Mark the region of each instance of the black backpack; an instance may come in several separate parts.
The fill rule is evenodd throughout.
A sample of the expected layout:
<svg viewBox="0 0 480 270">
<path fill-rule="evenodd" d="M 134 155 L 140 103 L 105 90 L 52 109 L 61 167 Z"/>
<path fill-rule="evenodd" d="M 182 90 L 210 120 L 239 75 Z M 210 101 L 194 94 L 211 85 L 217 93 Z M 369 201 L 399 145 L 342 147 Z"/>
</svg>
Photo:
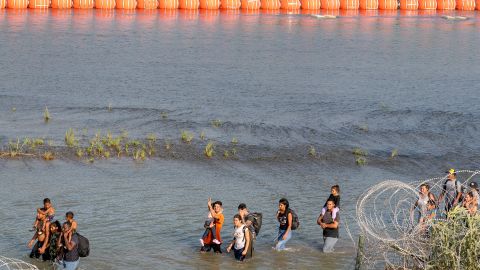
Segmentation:
<svg viewBox="0 0 480 270">
<path fill-rule="evenodd" d="M 250 214 L 252 218 L 252 226 L 254 230 L 254 232 L 256 236 L 259 234 L 262 224 L 262 220 L 263 216 L 262 213 L 254 212 Z"/>
<path fill-rule="evenodd" d="M 89 245 L 89 241 L 87 238 L 83 236 L 78 233 L 76 233 L 76 234 L 78 238 L 78 253 L 80 257 L 87 257 L 89 254 L 90 250 Z"/>
<path fill-rule="evenodd" d="M 299 219 L 298 216 L 294 210 L 291 209 L 289 210 L 292 215 L 292 219 L 291 230 L 297 230 L 300 225 Z"/>
</svg>

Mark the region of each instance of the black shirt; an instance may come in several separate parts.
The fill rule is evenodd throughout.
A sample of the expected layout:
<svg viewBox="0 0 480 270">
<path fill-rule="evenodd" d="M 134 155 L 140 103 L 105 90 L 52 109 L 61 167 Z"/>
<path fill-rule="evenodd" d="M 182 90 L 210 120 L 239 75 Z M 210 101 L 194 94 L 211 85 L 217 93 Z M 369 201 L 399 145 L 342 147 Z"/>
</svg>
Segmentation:
<svg viewBox="0 0 480 270">
<path fill-rule="evenodd" d="M 335 207 L 340 207 L 340 195 L 335 196 L 334 197 L 331 193 L 324 205 L 325 208 L 327 206 L 327 202 L 331 200 L 334 201 L 335 205 Z"/>
<path fill-rule="evenodd" d="M 339 238 L 338 225 L 336 229 L 331 228 L 327 228 L 323 229 L 323 236 L 326 237 Z M 332 218 L 331 212 L 327 211 L 326 211 L 322 219 L 323 222 L 327 224 L 332 224 L 334 220 Z M 337 221 L 339 224 L 339 213 L 337 212 L 336 214 L 335 221 Z"/>
</svg>

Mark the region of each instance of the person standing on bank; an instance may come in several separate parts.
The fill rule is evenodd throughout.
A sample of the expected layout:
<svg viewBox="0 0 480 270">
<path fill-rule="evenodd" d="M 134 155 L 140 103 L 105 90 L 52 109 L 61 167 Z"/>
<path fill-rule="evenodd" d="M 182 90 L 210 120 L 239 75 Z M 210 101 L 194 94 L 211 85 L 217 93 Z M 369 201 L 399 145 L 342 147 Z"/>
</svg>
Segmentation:
<svg viewBox="0 0 480 270">
<path fill-rule="evenodd" d="M 64 248 L 63 259 L 60 263 L 60 269 L 73 270 L 77 270 L 79 263 L 79 257 L 78 246 L 79 240 L 77 234 L 72 233 L 71 226 L 72 226 L 70 222 L 64 222 L 62 229 L 62 243 Z"/>
<path fill-rule="evenodd" d="M 278 209 L 276 216 L 279 223 L 279 228 L 277 240 L 278 241 L 275 247 L 277 251 L 285 250 L 285 246 L 287 242 L 291 239 L 292 235 L 291 225 L 292 225 L 293 216 L 289 208 L 289 203 L 287 199 L 283 198 L 279 200 L 279 204 Z"/>
<path fill-rule="evenodd" d="M 335 204 L 333 200 L 327 200 L 327 209 L 325 213 L 320 215 L 317 220 L 317 224 L 321 226 L 323 230 L 323 236 L 324 240 L 323 253 L 329 253 L 334 251 L 334 246 L 338 240 L 339 234 L 338 230 L 339 224 L 339 220 L 340 220 L 338 212 L 334 213 Z"/>
</svg>

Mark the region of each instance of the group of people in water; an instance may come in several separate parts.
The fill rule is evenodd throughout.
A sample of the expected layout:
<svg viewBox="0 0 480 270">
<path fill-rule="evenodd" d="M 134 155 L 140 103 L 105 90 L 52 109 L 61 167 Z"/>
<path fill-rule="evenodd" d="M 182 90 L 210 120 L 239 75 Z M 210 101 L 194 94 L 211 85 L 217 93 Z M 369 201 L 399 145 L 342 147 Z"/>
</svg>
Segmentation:
<svg viewBox="0 0 480 270">
<path fill-rule="evenodd" d="M 411 210 L 411 219 L 414 220 L 414 212 L 417 212 L 417 220 L 427 234 L 429 226 L 437 216 L 437 211 L 441 202 L 443 201 L 445 205 L 445 212 L 446 214 L 456 207 L 462 207 L 467 210 L 469 215 L 477 215 L 479 204 L 480 206 L 479 189 L 478 184 L 473 181 L 469 183 L 467 187 L 463 187 L 457 178 L 456 172 L 453 168 L 446 172 L 448 173 L 446 181 L 443 184 L 438 199 L 435 196 L 430 190 L 430 186 L 427 182 L 420 185 L 418 198 Z"/>
<path fill-rule="evenodd" d="M 77 269 L 79 263 L 78 244 L 79 242 L 77 233 L 77 222 L 75 221 L 73 212 L 67 212 L 65 216 L 65 220 L 62 225 L 58 220 L 55 220 L 55 210 L 49 198 L 45 198 L 43 201 L 43 207 L 38 208 L 33 226 L 34 235 L 27 245 L 31 249 L 30 258 L 41 258 L 45 261 L 51 261 L 57 264 L 60 269 L 74 270 Z"/>
<path fill-rule="evenodd" d="M 232 240 L 227 242 L 227 254 L 233 250 L 235 260 L 242 261 L 248 257 L 253 257 L 254 243 L 259 234 L 262 222 L 262 213 L 254 212 L 249 211 L 245 203 L 241 203 L 238 207 L 238 213 L 233 216 L 233 222 L 234 228 Z M 323 252 L 328 253 L 334 251 L 334 247 L 339 237 L 338 233 L 340 220 L 339 210 L 340 202 L 340 188 L 337 184 L 331 187 L 331 193 L 326 201 L 318 218 L 317 223 L 323 230 L 323 235 L 324 241 Z M 212 250 L 216 253 L 222 253 L 221 246 L 223 242 L 221 232 L 224 225 L 224 221 L 223 206 L 221 201 L 212 202 L 210 197 L 207 202 L 208 210 L 208 214 L 204 224 L 205 230 L 200 240 L 201 247 L 200 252 L 207 252 Z M 300 225 L 298 217 L 294 210 L 290 208 L 289 202 L 285 197 L 279 200 L 276 218 L 279 223 L 278 232 L 274 249 L 278 251 L 286 250 L 286 244 L 292 237 L 293 233 Z"/>
</svg>

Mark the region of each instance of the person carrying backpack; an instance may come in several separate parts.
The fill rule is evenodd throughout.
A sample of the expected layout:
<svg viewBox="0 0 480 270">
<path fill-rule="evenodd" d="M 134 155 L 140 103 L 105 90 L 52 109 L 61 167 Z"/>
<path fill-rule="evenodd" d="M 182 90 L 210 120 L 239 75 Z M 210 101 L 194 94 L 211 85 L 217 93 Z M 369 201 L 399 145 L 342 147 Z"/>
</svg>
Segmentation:
<svg viewBox="0 0 480 270">
<path fill-rule="evenodd" d="M 241 203 L 238 207 L 238 213 L 246 227 L 249 229 L 250 237 L 250 242 L 249 249 L 247 255 L 253 258 L 254 242 L 260 231 L 261 226 L 262 222 L 262 213 L 252 212 L 249 211 L 245 203 Z"/>
<path fill-rule="evenodd" d="M 454 169 L 450 169 L 447 173 L 448 173 L 447 180 L 445 181 L 438 199 L 437 205 L 439 205 L 441 201 L 445 198 L 445 209 L 447 213 L 453 208 L 460 203 L 460 199 L 462 198 L 462 188 L 461 184 L 457 181 L 456 176 L 456 172 Z"/>
<path fill-rule="evenodd" d="M 292 235 L 292 226 L 293 216 L 289 208 L 289 203 L 287 199 L 283 198 L 279 200 L 279 204 L 278 209 L 276 216 L 279 223 L 279 229 L 278 233 L 277 242 L 275 249 L 278 251 L 285 250 L 285 246 L 287 242 L 291 239 Z"/>
<path fill-rule="evenodd" d="M 67 221 L 67 222 L 63 223 L 61 238 L 62 240 L 61 242 L 64 248 L 64 251 L 62 261 L 60 261 L 60 269 L 72 270 L 76 270 L 78 267 L 80 259 L 78 246 L 79 242 L 79 238 L 77 234 L 72 232 L 71 227 L 71 223 Z"/>
</svg>

